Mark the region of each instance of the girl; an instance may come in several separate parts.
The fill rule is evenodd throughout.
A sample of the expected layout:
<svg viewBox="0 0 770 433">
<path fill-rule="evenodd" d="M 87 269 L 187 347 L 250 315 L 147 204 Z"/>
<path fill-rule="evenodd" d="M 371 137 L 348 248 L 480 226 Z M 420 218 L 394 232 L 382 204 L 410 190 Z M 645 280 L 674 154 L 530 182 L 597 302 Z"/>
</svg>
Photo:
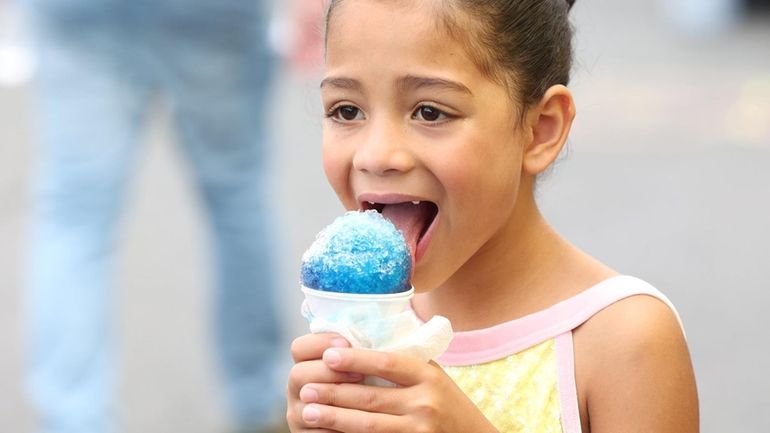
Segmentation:
<svg viewBox="0 0 770 433">
<path fill-rule="evenodd" d="M 328 179 L 346 209 L 378 209 L 409 237 L 415 260 L 413 309 L 423 320 L 439 314 L 449 318 L 457 332 L 447 352 L 434 363 L 425 364 L 407 356 L 353 349 L 337 335 L 308 335 L 296 339 L 291 350 L 296 363 L 289 378 L 287 420 L 292 431 L 387 432 L 636 432 L 698 432 L 697 396 L 690 358 L 676 313 L 662 294 L 641 280 L 618 274 L 563 240 L 540 215 L 532 192 L 538 175 L 551 165 L 564 145 L 576 112 L 567 84 L 571 61 L 571 29 L 567 18 L 571 2 L 556 0 L 332 0 L 327 16 L 325 77 L 320 85 L 324 107 L 323 160 Z M 380 376 L 400 386 L 392 389 L 358 384 L 364 375 Z"/>
</svg>

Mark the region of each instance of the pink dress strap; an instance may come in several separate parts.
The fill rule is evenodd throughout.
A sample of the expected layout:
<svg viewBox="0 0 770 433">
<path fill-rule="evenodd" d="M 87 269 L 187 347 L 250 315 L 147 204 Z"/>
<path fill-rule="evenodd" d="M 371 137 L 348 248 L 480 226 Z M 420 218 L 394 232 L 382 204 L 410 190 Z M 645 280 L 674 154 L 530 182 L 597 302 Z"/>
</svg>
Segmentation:
<svg viewBox="0 0 770 433">
<path fill-rule="evenodd" d="M 643 280 L 630 276 L 620 275 L 605 280 L 566 300 L 560 302 L 546 309 L 515 320 L 484 329 L 460 332 L 456 332 L 447 351 L 436 360 L 443 365 L 469 365 L 489 362 L 506 357 L 575 329 L 600 311 L 616 302 L 631 296 L 642 295 L 652 296 L 666 303 L 676 314 L 676 310 L 669 300 L 657 289 Z"/>
</svg>

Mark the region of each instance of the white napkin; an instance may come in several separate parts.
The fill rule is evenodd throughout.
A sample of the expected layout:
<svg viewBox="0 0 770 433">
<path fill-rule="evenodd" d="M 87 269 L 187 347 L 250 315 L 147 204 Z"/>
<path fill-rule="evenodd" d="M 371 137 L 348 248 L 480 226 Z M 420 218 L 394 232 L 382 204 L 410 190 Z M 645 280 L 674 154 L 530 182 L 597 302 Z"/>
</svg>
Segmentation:
<svg viewBox="0 0 770 433">
<path fill-rule="evenodd" d="M 404 354 L 418 358 L 426 362 L 437 357 L 446 351 L 453 336 L 452 328 L 448 319 L 442 316 L 435 316 L 425 323 L 421 322 L 410 307 L 399 313 L 386 315 L 376 302 L 364 302 L 359 305 L 347 307 L 328 317 L 313 316 L 306 300 L 302 305 L 302 314 L 310 322 L 310 332 L 315 333 L 333 332 L 339 334 L 348 340 L 352 347 Z M 376 378 L 367 378 L 364 383 L 385 386 L 393 386 L 389 382 Z"/>
</svg>

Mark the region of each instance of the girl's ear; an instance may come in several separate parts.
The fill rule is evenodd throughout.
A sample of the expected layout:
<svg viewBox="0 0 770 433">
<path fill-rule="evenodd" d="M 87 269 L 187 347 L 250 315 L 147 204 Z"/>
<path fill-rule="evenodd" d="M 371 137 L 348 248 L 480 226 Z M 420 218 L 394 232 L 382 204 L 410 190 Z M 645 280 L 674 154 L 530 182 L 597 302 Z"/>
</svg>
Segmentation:
<svg viewBox="0 0 770 433">
<path fill-rule="evenodd" d="M 554 85 L 547 90 L 540 103 L 531 109 L 527 116 L 527 124 L 530 131 L 530 141 L 525 149 L 523 157 L 523 169 L 525 173 L 534 176 L 544 171 L 559 155 L 567 139 L 576 111 L 573 98 L 571 92 L 564 85 Z"/>
</svg>

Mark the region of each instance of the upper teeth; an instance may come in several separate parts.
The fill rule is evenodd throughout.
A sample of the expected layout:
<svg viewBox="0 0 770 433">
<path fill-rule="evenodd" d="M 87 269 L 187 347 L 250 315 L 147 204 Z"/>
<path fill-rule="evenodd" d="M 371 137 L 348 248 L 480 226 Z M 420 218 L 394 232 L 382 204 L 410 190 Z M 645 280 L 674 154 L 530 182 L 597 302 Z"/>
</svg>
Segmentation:
<svg viewBox="0 0 770 433">
<path fill-rule="evenodd" d="M 412 201 L 412 204 L 417 205 L 421 204 L 419 200 L 414 200 L 416 201 Z M 375 205 L 376 203 L 371 201 L 367 201 L 368 204 L 371 205 Z"/>
</svg>

